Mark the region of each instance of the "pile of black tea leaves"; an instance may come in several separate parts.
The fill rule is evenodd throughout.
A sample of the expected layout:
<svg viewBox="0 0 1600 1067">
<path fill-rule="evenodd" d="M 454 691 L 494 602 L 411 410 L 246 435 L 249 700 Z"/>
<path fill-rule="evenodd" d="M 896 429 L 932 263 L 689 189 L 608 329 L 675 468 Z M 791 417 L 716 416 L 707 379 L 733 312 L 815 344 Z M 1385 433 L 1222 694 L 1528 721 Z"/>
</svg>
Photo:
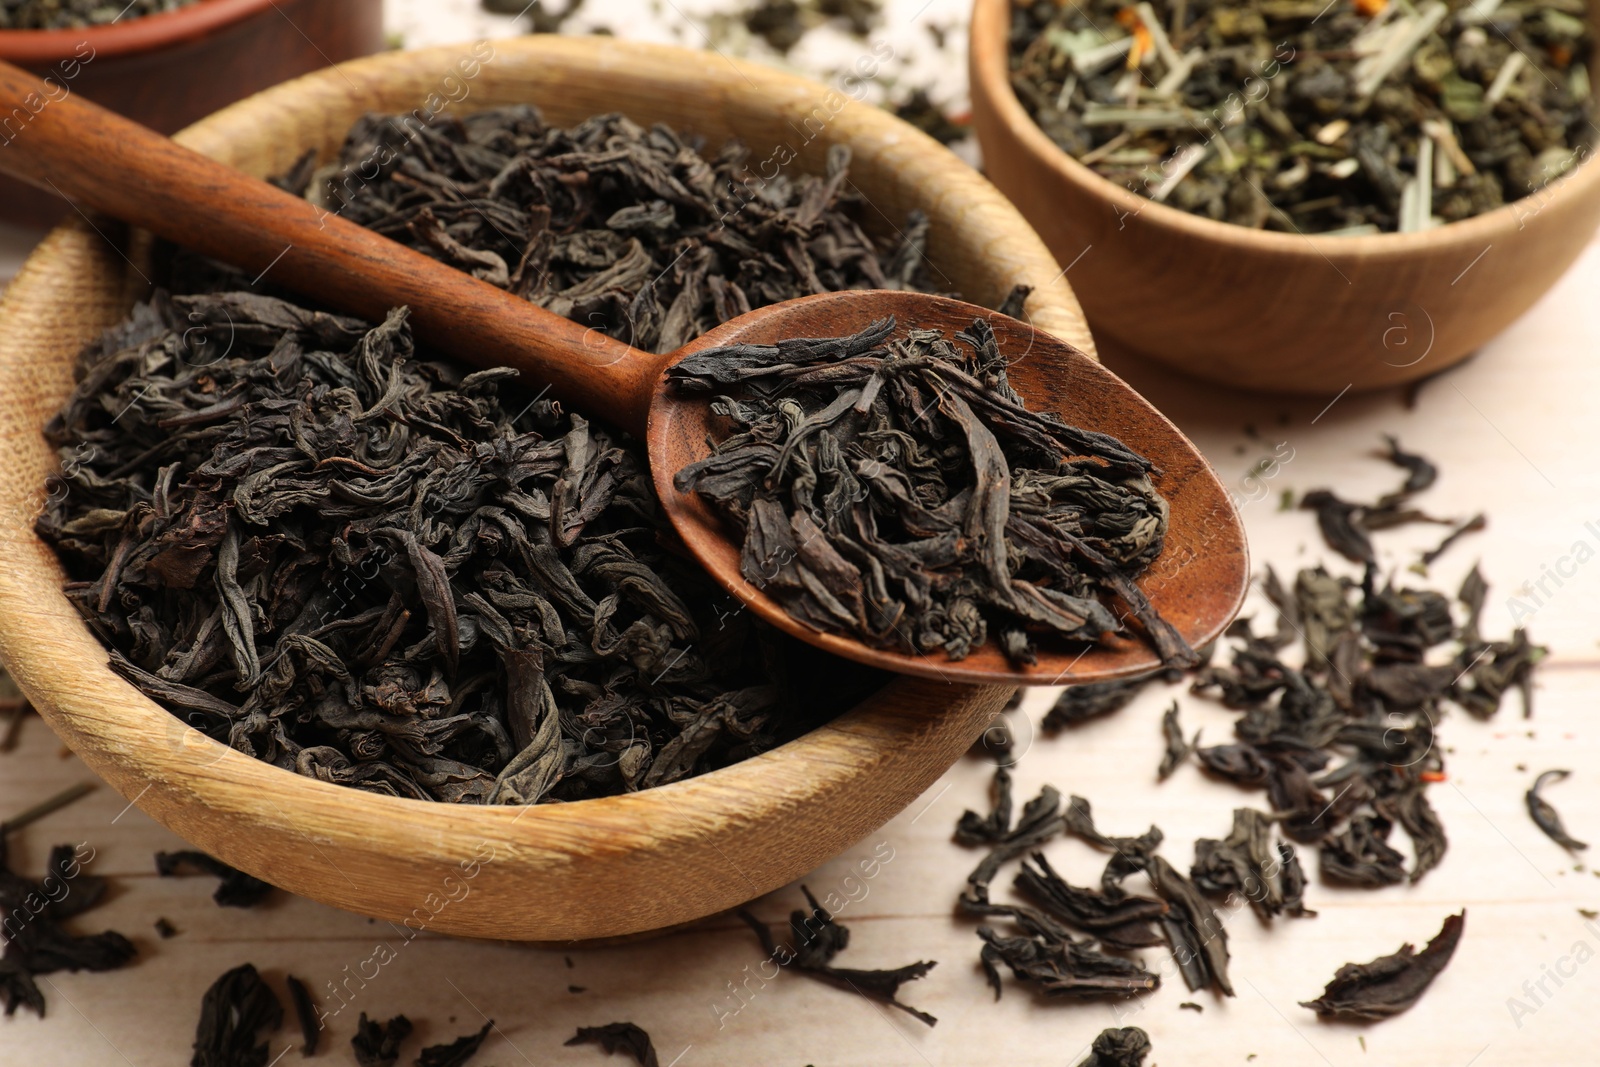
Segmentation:
<svg viewBox="0 0 1600 1067">
<path fill-rule="evenodd" d="M 1089 644 L 1124 629 L 1106 601 L 1124 602 L 1166 665 L 1193 666 L 1197 656 L 1131 581 L 1162 551 L 1168 506 L 1153 484 L 1154 464 L 1113 438 L 1029 409 L 1007 380 L 1006 358 L 989 323 L 981 318 L 954 336 L 885 318 L 853 335 L 707 348 L 671 366 L 667 379 L 679 394 L 714 396 L 710 410 L 731 428 L 708 457 L 677 473 L 676 487 L 702 495 L 742 535 L 741 574 L 807 626 L 906 654 L 942 653 L 959 661 L 992 636 L 1012 663 L 1034 664 L 1036 635 Z"/>
<path fill-rule="evenodd" d="M 718 592 L 661 516 L 640 444 L 543 396 L 508 370 L 474 371 L 414 347 L 404 308 L 375 324 L 316 309 L 207 260 L 169 250 L 157 275 L 164 287 L 80 355 L 77 387 L 46 432 L 65 460 L 36 529 L 65 563 L 69 596 L 110 650 L 114 669 L 193 728 L 261 760 L 319 779 L 398 796 L 465 803 L 530 803 L 614 794 L 670 782 L 738 761 L 805 732 L 874 693 L 887 676 L 833 659 L 773 631 Z M 867 236 L 843 148 L 830 153 L 826 174 L 747 181 L 749 152 L 732 144 L 710 159 L 671 131 L 606 114 L 566 130 L 546 124 L 532 107 L 509 107 L 422 127 L 376 116 L 359 121 L 331 170 L 305 160 L 279 182 L 352 219 L 558 312 L 645 348 L 668 349 L 750 308 L 812 292 L 867 287 L 927 289 L 926 220 L 913 214 L 887 243 Z"/>
<path fill-rule="evenodd" d="M 1371 503 L 1346 499 L 1325 488 L 1301 496 L 1329 548 L 1363 570 L 1359 579 L 1307 565 L 1287 584 L 1269 564 L 1260 577 L 1271 625 L 1243 616 L 1230 625 L 1231 663 L 1203 665 L 1188 673 L 1168 668 L 1130 679 L 1067 688 L 1041 722 L 1047 735 L 1120 711 L 1150 685 L 1190 680 L 1190 692 L 1237 712 L 1232 740 L 1208 744 L 1184 729 L 1176 700 L 1159 720 L 1165 754 L 1151 770 L 1158 783 L 1191 762 L 1213 778 L 1263 793 L 1263 808 L 1236 807 L 1226 837 L 1196 839 L 1187 876 L 1170 867 L 1158 852 L 1165 836 L 1156 825 L 1137 837 L 1112 837 L 1096 830 L 1089 803 L 1047 786 L 1013 819 L 1009 758 L 996 753 L 993 806 L 987 814 L 967 811 L 956 824 L 955 842 L 988 849 L 958 903 L 968 915 L 1009 920 L 1014 932 L 980 926 L 981 960 L 999 996 L 1001 964 L 1049 997 L 1124 998 L 1156 987 L 1160 977 L 1119 952 L 1167 944 L 1188 987 L 1228 993 L 1226 931 L 1209 900 L 1246 905 L 1261 922 L 1316 916 L 1305 900 L 1310 880 L 1295 846 L 1314 851 L 1323 884 L 1369 889 L 1418 882 L 1444 860 L 1449 838 L 1427 790 L 1448 779 L 1438 728 L 1451 706 L 1488 721 L 1513 692 L 1529 718 L 1534 668 L 1547 653 L 1520 627 L 1501 640 L 1483 637 L 1481 623 L 1489 587 L 1475 564 L 1453 594 L 1380 579 L 1373 534 L 1411 523 L 1450 527 L 1438 547 L 1420 554 L 1409 570 L 1420 575 L 1464 534 L 1484 529 L 1486 518 L 1441 519 L 1420 508 L 1417 498 L 1437 482 L 1437 466 L 1390 436 L 1378 455 L 1404 473 L 1400 485 Z M 1326 1015 L 1371 1019 L 1406 1011 L 1449 960 L 1463 923 L 1457 915 L 1419 955 L 1408 945 L 1389 957 L 1343 967 L 1323 998 L 1304 1005 Z M 1070 885 L 1052 868 L 1041 846 L 1063 833 L 1112 852 L 1098 888 Z M 1538 789 L 1568 772 L 1557 770 L 1540 775 L 1525 800 L 1536 825 L 1560 845 L 1581 850 Z M 990 889 L 1003 867 L 1019 859 L 1013 887 L 1026 904 L 994 900 Z M 1126 876 L 1144 873 L 1155 895 L 1141 896 L 1122 887 Z M 1396 830 L 1410 838 L 1410 858 L 1390 842 Z"/>
</svg>

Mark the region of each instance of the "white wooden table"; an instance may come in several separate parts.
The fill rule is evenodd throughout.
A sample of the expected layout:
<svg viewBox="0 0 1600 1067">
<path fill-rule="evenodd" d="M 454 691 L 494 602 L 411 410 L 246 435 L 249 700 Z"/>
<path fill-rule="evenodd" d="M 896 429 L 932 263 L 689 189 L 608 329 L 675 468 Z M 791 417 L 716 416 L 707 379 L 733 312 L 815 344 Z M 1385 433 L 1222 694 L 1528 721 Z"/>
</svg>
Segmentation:
<svg viewBox="0 0 1600 1067">
<path fill-rule="evenodd" d="M 1522 802 L 1536 771 L 1565 766 L 1576 773 L 1550 793 L 1576 837 L 1600 839 L 1600 733 L 1592 721 L 1600 674 L 1594 601 L 1600 594 L 1600 562 L 1561 563 L 1581 543 L 1600 551 L 1600 474 L 1594 397 L 1600 392 L 1600 241 L 1541 304 L 1471 362 L 1426 385 L 1412 411 L 1397 392 L 1288 401 L 1232 394 L 1107 354 L 1107 361 L 1170 415 L 1231 480 L 1283 441 L 1294 451 L 1264 499 L 1244 509 L 1255 561 L 1289 572 L 1317 561 L 1354 573 L 1322 548 L 1308 512 L 1277 512 L 1277 489 L 1330 486 L 1367 499 L 1396 484 L 1396 471 L 1372 456 L 1386 431 L 1438 461 L 1444 474 L 1426 502 L 1438 514 L 1490 513 L 1490 526 L 1436 563 L 1430 582 L 1449 591 L 1476 558 L 1493 587 L 1483 626 L 1490 637 L 1510 633 L 1510 595 L 1549 566 L 1573 573 L 1534 609 L 1532 635 L 1554 651 L 1539 671 L 1535 718 L 1523 722 L 1515 700 L 1490 724 L 1453 712 L 1441 728 L 1450 779 L 1430 792 L 1452 842 L 1444 864 L 1417 886 L 1346 892 L 1313 883 L 1308 900 L 1321 916 L 1262 927 L 1246 909 L 1225 908 L 1237 998 L 1189 994 L 1160 950 L 1146 955 L 1169 979 L 1156 995 L 1118 1006 L 1040 1002 L 1012 982 L 996 1005 L 977 966 L 976 923 L 954 916 L 954 901 L 976 856 L 948 840 L 962 809 L 987 805 L 989 765 L 966 759 L 890 825 L 805 880 L 816 891 L 855 898 L 839 915 L 854 935 L 842 963 L 863 968 L 938 959 L 932 975 L 903 989 L 905 999 L 941 1019 L 934 1030 L 861 998 L 793 976 L 744 984 L 763 957 L 748 929 L 726 916 L 692 930 L 621 946 L 560 950 L 457 941 L 425 934 L 405 946 L 389 926 L 287 896 L 247 913 L 213 905 L 211 879 L 157 880 L 151 853 L 182 844 L 106 787 L 17 837 L 13 850 L 21 869 L 37 873 L 50 843 L 87 841 L 96 852 L 90 870 L 116 879 L 114 896 L 82 922 L 127 932 L 141 949 L 138 963 L 122 973 L 49 977 L 50 1017 L 0 1020 L 0 1065 L 186 1064 L 201 992 L 224 970 L 250 960 L 280 988 L 285 971 L 301 977 L 331 1007 L 330 982 L 355 991 L 330 1021 L 320 1057 L 344 1064 L 357 1015 L 409 1014 L 425 1043 L 448 1040 L 494 1018 L 497 1026 L 475 1064 L 600 1064 L 599 1049 L 561 1047 L 577 1026 L 632 1019 L 654 1034 L 664 1065 L 1075 1064 L 1103 1026 L 1142 1025 L 1156 1045 L 1152 1063 L 1177 1065 L 1422 1065 L 1452 1067 L 1593 1062 L 1590 1011 L 1600 988 L 1600 923 L 1586 925 L 1579 908 L 1600 908 L 1600 873 L 1581 869 L 1533 827 Z M 1156 821 L 1167 833 L 1167 858 L 1186 869 L 1194 837 L 1226 835 L 1233 806 L 1264 804 L 1263 796 L 1204 779 L 1192 764 L 1158 787 L 1159 711 L 1177 695 L 1188 730 L 1202 725 L 1213 744 L 1230 734 L 1232 714 L 1159 685 L 1122 713 L 1052 739 L 1028 731 L 1056 694 L 1036 692 L 1024 707 L 1018 803 L 1047 781 L 1091 800 L 1105 830 L 1131 834 Z M 1409 1014 L 1368 1027 L 1320 1024 L 1295 1002 L 1315 996 L 1337 967 L 1427 940 L 1446 913 L 1468 907 L 1466 935 L 1451 966 Z M 0 817 L 89 774 L 36 720 L 26 723 L 18 752 L 0 756 Z M 480 27 L 474 0 L 392 3 L 391 20 L 412 45 L 505 29 L 503 19 Z M 1104 857 L 1074 841 L 1050 846 L 1051 861 L 1078 884 L 1095 879 Z M 1438 534 L 1434 529 L 1381 535 L 1383 562 L 1399 573 Z M 584 18 L 627 30 L 636 6 L 590 0 Z M 756 903 L 757 913 L 776 921 L 801 900 L 795 887 Z M 861 858 L 893 855 L 870 882 L 846 881 Z M 299 1062 L 292 1024 L 273 1039 L 272 1055 Z M 640 13 L 641 33 L 673 24 L 674 0 L 664 0 L 650 22 Z M 162 941 L 152 924 L 167 917 L 181 933 Z M 9 231 L 0 240 L 15 253 L 30 237 Z M 1203 1015 L 1177 1008 L 1185 999 L 1203 1004 Z"/>
</svg>

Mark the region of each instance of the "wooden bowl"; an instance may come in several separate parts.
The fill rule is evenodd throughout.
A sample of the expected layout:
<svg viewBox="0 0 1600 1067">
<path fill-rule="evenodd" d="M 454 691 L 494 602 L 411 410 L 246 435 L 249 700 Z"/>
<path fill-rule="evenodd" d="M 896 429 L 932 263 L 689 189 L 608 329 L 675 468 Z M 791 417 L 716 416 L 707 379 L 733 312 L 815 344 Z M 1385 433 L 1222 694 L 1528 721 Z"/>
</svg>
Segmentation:
<svg viewBox="0 0 1600 1067">
<path fill-rule="evenodd" d="M 382 0 L 204 0 L 197 4 L 152 16 L 81 29 L 0 31 L 0 58 L 54 79 L 57 84 L 164 133 L 173 133 L 222 107 L 282 81 L 342 61 L 383 49 Z M 49 226 L 71 210 L 55 196 L 6 177 L 0 179 L 0 219 L 28 226 Z"/>
<path fill-rule="evenodd" d="M 1435 373 L 1462 360 L 1528 309 L 1574 261 L 1600 223 L 1600 167 L 1588 159 L 1542 191 L 1489 213 L 1420 233 L 1341 237 L 1264 232 L 1206 219 L 1150 200 L 1093 172 L 1052 143 L 1024 109 L 1010 85 L 1008 47 L 1011 0 L 974 0 L 969 59 L 974 125 L 991 179 L 1031 221 L 1061 262 L 1073 265 L 1069 274 L 1096 335 L 1194 376 L 1237 387 L 1317 395 L 1394 385 Z"/>
<path fill-rule="evenodd" d="M 287 890 L 357 912 L 452 934 L 548 941 L 616 936 L 674 925 L 728 908 L 787 883 L 857 842 L 911 802 L 966 750 L 1005 702 L 1011 690 L 901 677 L 824 728 L 743 763 L 690 780 L 625 796 L 526 808 L 459 806 L 386 797 L 311 780 L 254 760 L 195 732 L 108 670 L 107 655 L 61 592 L 62 570 L 31 528 L 56 459 L 39 432 L 70 391 L 79 347 L 122 316 L 144 287 L 137 240 L 118 250 L 76 218 L 48 235 L 0 301 L 0 653 L 17 682 L 64 741 L 123 795 L 195 845 Z M 760 160 L 786 146 L 797 169 L 820 171 L 831 143 L 853 148 L 852 178 L 885 228 L 921 207 L 932 219 L 932 264 L 953 290 L 990 307 L 1018 282 L 1037 286 L 1028 306 L 1035 323 L 1092 352 L 1082 314 L 1043 243 L 996 190 L 934 141 L 893 117 L 806 80 L 701 53 L 610 40 L 536 37 L 494 42 L 493 57 L 472 67 L 468 45 L 384 55 L 305 77 L 228 108 L 180 134 L 184 143 L 258 176 L 281 171 L 309 145 L 331 154 L 354 119 L 368 110 L 411 111 L 452 75 L 469 87 L 469 109 L 531 101 L 562 125 L 608 110 L 701 133 L 713 148 L 732 135 L 742 138 Z"/>
</svg>

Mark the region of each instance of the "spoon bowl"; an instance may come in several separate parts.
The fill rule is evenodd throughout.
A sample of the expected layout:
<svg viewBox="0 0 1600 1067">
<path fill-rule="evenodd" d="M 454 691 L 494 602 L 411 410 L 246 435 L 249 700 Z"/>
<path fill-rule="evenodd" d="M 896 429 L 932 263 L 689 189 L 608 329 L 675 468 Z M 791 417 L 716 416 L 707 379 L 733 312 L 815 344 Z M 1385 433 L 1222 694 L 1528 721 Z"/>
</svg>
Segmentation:
<svg viewBox="0 0 1600 1067">
<path fill-rule="evenodd" d="M 1152 461 L 1162 474 L 1155 482 L 1170 506 L 1170 521 L 1162 553 L 1137 583 L 1155 608 L 1194 649 L 1215 640 L 1238 611 L 1247 588 L 1249 568 L 1243 528 L 1228 493 L 1199 452 L 1170 421 L 1102 365 L 1056 337 L 1003 314 L 957 300 L 918 293 L 850 291 L 815 295 L 770 306 L 727 322 L 672 355 L 666 366 L 695 351 L 731 344 L 771 344 L 786 338 L 846 335 L 860 331 L 875 320 L 892 315 L 898 323 L 956 334 L 977 319 L 987 320 L 1008 363 L 1008 378 L 1031 409 L 1056 413 L 1071 424 L 1110 434 Z M 1034 666 L 1014 664 L 992 638 L 959 662 L 943 656 L 879 649 L 850 638 L 812 630 L 740 573 L 740 545 L 702 497 L 676 489 L 673 474 L 710 454 L 714 419 L 703 396 L 679 396 L 667 390 L 665 377 L 658 374 L 647 420 L 652 477 L 663 505 L 685 543 L 716 580 L 744 605 L 778 628 L 830 652 L 889 671 L 950 682 L 1056 685 L 1112 680 L 1157 669 L 1162 663 L 1149 643 L 1133 632 L 1088 645 L 1041 638 Z"/>
</svg>

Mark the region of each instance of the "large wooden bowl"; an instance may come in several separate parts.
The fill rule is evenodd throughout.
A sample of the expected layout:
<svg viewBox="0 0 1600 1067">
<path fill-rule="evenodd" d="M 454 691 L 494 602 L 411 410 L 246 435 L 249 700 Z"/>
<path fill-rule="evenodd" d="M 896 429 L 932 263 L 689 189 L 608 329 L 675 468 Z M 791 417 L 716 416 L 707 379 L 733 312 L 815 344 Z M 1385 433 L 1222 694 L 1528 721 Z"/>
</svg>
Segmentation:
<svg viewBox="0 0 1600 1067">
<path fill-rule="evenodd" d="M 119 251 L 86 225 L 75 221 L 50 233 L 0 301 L 0 656 L 49 723 L 88 765 L 154 818 L 202 848 L 285 889 L 353 911 L 454 934 L 547 941 L 625 935 L 703 917 L 781 886 L 863 838 L 918 796 L 968 747 L 1006 700 L 1009 690 L 903 677 L 827 726 L 742 764 L 680 783 L 620 797 L 527 808 L 468 807 L 390 798 L 317 782 L 256 761 L 192 731 L 108 670 L 106 653 L 61 593 L 62 570 L 31 528 L 56 459 L 39 432 L 72 388 L 74 358 L 82 345 L 121 317 L 144 286 L 136 240 Z M 926 136 L 880 110 L 851 102 L 821 85 L 702 53 L 609 40 L 538 37 L 493 43 L 494 57 L 472 68 L 468 46 L 384 55 L 302 78 L 232 106 L 180 134 L 186 144 L 259 176 L 283 170 L 309 145 L 331 153 L 355 118 L 367 110 L 412 111 L 452 77 L 468 109 L 531 101 L 559 124 L 611 110 L 703 134 L 713 149 L 732 134 L 748 143 L 759 161 L 784 146 L 797 157 L 787 168 L 820 171 L 830 144 L 847 143 L 854 151 L 852 178 L 883 226 L 900 225 L 914 207 L 931 215 L 931 261 L 951 289 L 990 307 L 1018 282 L 1037 286 L 1028 308 L 1033 322 L 1092 352 L 1082 315 L 1054 260 L 1021 217 L 987 182 Z"/>
<path fill-rule="evenodd" d="M 1206 219 L 1153 201 L 1100 176 L 1054 145 L 1023 108 L 1010 84 L 1008 46 L 1011 0 L 974 0 L 969 59 L 974 124 L 990 177 L 1030 220 L 1062 263 L 1073 263 L 1070 276 L 1097 336 L 1198 377 L 1237 387 L 1319 395 L 1398 384 L 1437 372 L 1465 358 L 1528 309 L 1572 263 L 1600 223 L 1600 165 L 1589 159 L 1539 193 L 1486 214 L 1421 233 L 1336 237 L 1258 231 Z"/>
<path fill-rule="evenodd" d="M 81 29 L 0 31 L 0 58 L 55 80 L 56 84 L 164 133 L 172 133 L 228 104 L 280 82 L 337 62 L 383 49 L 383 0 L 205 0 L 173 11 Z M 41 228 L 55 223 L 70 210 L 59 198 L 7 177 L 0 177 L 0 219 Z"/>
</svg>

